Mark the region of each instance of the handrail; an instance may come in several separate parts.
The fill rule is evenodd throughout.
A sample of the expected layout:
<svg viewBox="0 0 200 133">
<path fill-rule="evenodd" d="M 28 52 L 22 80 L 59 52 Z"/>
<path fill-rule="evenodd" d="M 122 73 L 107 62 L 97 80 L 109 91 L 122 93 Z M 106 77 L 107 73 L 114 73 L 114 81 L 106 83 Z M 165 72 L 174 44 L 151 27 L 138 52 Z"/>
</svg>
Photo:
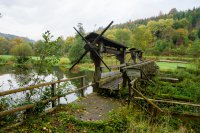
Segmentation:
<svg viewBox="0 0 200 133">
<path fill-rule="evenodd" d="M 0 92 L 0 96 L 3 96 L 19 92 L 26 91 L 26 90 L 41 89 L 39 87 L 47 86 L 50 85 L 62 82 L 69 81 L 70 80 L 82 78 L 86 76 L 87 75 L 82 75 L 84 76 L 80 76 L 66 79 L 59 80 L 51 82 L 43 83 L 39 84 L 26 87 L 22 88 L 18 88 L 18 89 L 11 90 Z"/>
<path fill-rule="evenodd" d="M 122 69 L 126 69 L 135 67 L 140 66 L 144 64 L 146 64 L 154 62 L 153 60 L 148 60 L 150 61 L 146 61 L 135 64 L 131 65 L 121 68 Z"/>
<path fill-rule="evenodd" d="M 17 112 L 22 111 L 28 109 L 35 108 L 33 107 L 37 106 L 37 103 L 36 103 L 34 104 L 30 104 L 14 108 L 14 109 L 7 110 L 0 112 L 0 117 L 4 116 Z M 57 99 L 61 97 L 63 97 L 69 94 L 74 93 L 83 89 L 90 86 L 94 85 L 94 83 L 92 83 L 92 84 L 81 87 L 73 91 L 67 92 L 61 95 L 53 97 L 50 98 L 39 102 L 38 103 L 42 103 L 43 104 L 47 103 L 51 101 L 55 101 Z"/>
</svg>

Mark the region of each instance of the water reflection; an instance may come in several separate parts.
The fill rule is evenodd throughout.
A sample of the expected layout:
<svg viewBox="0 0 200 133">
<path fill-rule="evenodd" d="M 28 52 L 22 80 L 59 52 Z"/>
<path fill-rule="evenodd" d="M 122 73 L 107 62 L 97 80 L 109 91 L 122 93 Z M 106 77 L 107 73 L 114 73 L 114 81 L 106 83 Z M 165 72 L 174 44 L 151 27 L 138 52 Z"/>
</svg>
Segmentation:
<svg viewBox="0 0 200 133">
<path fill-rule="evenodd" d="M 0 66 L 0 91 L 4 91 L 14 89 L 31 85 L 35 83 L 35 79 L 40 79 L 37 81 L 44 82 L 48 82 L 63 79 L 82 75 L 86 75 L 86 85 L 92 82 L 93 76 L 93 72 L 91 71 L 70 72 L 68 70 L 64 68 L 56 67 L 52 68 L 52 71 L 48 71 L 41 73 L 43 74 L 38 74 L 38 68 L 24 67 Z M 12 94 L 8 96 L 13 102 L 9 104 L 19 104 L 18 98 L 21 101 L 26 100 L 26 95 L 30 92 L 26 91 L 25 92 L 15 93 L 17 94 Z M 66 91 L 72 90 L 78 87 L 80 87 L 80 79 L 79 79 L 67 82 L 67 86 L 63 89 Z M 60 98 L 60 103 L 63 104 L 71 102 L 77 99 L 77 93 L 73 93 L 73 94 L 68 95 L 64 98 Z M 33 100 L 40 99 L 42 98 L 38 96 L 43 93 L 44 88 L 37 90 L 37 95 L 32 96 Z M 93 88 L 92 87 L 88 87 L 85 91 L 85 95 L 89 94 L 93 92 Z M 64 84 L 65 83 L 61 83 L 60 85 Z M 47 88 L 45 89 L 49 89 L 51 88 Z"/>
</svg>

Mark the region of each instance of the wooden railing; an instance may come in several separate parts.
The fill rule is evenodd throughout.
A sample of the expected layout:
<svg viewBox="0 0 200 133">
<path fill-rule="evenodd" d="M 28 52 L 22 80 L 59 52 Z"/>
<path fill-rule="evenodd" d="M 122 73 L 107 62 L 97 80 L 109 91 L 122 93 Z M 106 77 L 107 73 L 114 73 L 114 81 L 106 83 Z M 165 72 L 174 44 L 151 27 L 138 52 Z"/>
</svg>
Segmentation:
<svg viewBox="0 0 200 133">
<path fill-rule="evenodd" d="M 33 108 L 37 106 L 38 104 L 39 103 L 45 104 L 51 102 L 52 102 L 52 107 L 55 107 L 56 105 L 55 100 L 60 99 L 58 98 L 64 97 L 69 94 L 74 93 L 80 91 L 81 91 L 82 96 L 84 96 L 84 89 L 90 86 L 94 85 L 94 83 L 93 83 L 89 85 L 85 85 L 85 77 L 87 76 L 78 76 L 80 77 L 75 77 L 61 80 L 50 82 L 39 84 L 23 88 L 13 89 L 15 90 L 10 90 L 2 92 L 0 92 L 0 96 L 5 96 L 11 94 L 25 91 L 30 90 L 38 89 L 42 89 L 42 87 L 49 86 L 51 86 L 51 98 L 40 101 L 37 103 L 24 105 L 22 106 L 17 107 L 13 109 L 2 111 L 0 113 L 0 117 L 1 117 L 17 112 Z M 64 94 L 57 95 L 55 92 L 56 88 L 56 84 L 59 83 L 74 80 L 76 79 L 81 79 L 81 87 L 69 92 L 64 93 Z"/>
</svg>

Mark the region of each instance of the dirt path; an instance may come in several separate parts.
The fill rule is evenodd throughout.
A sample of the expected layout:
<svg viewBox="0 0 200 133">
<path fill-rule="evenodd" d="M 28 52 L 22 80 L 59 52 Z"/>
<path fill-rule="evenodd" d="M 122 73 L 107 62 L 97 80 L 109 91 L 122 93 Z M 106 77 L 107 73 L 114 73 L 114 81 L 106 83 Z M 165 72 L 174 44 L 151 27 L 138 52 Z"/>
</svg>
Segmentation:
<svg viewBox="0 0 200 133">
<path fill-rule="evenodd" d="M 83 107 L 77 112 L 74 115 L 79 119 L 85 121 L 94 121 L 101 120 L 107 118 L 109 111 L 113 111 L 112 110 L 117 108 L 121 106 L 122 106 L 121 102 L 115 99 L 107 97 L 101 96 L 95 93 L 92 94 L 80 100 L 75 102 L 76 103 Z"/>
</svg>

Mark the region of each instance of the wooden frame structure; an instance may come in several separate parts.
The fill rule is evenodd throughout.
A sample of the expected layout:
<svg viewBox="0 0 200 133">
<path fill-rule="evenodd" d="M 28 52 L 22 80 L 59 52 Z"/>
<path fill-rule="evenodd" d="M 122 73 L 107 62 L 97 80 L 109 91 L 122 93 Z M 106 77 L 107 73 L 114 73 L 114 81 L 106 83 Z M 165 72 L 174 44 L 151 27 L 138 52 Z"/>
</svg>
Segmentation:
<svg viewBox="0 0 200 133">
<path fill-rule="evenodd" d="M 111 55 L 116 57 L 116 58 L 120 63 L 120 65 L 111 66 L 107 66 L 111 69 L 110 70 L 109 72 L 103 72 L 103 71 L 105 68 L 100 60 L 91 52 L 90 56 L 93 61 L 95 65 L 95 72 L 94 81 L 97 83 L 102 79 L 104 79 L 108 77 L 111 77 L 116 75 L 121 74 L 120 69 L 120 68 L 125 66 L 125 59 L 126 51 L 128 47 L 102 36 L 101 36 L 95 45 L 97 48 L 98 53 L 101 57 L 103 60 L 103 54 L 113 54 Z M 85 37 L 90 43 L 94 41 L 99 35 L 99 34 L 93 32 L 91 33 Z M 98 89 L 100 88 L 99 84 L 97 84 L 96 85 L 97 90 Z M 116 69 L 117 67 L 117 71 L 113 71 L 111 70 Z"/>
</svg>

